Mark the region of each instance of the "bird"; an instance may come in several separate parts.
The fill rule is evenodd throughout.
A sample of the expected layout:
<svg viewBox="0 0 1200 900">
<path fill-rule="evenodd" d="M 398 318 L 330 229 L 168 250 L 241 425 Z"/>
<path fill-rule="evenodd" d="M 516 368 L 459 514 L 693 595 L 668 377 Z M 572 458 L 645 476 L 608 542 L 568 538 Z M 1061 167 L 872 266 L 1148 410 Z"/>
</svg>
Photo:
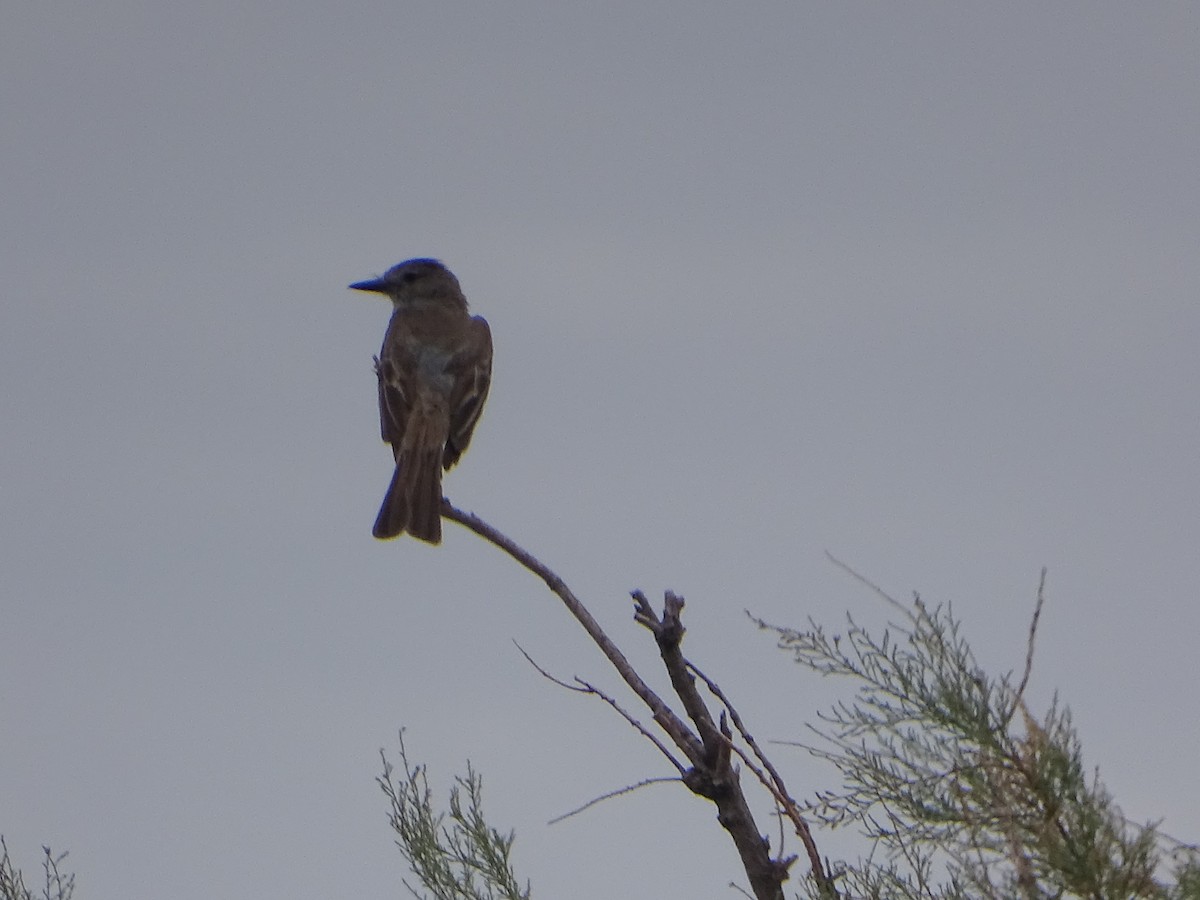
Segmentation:
<svg viewBox="0 0 1200 900">
<path fill-rule="evenodd" d="M 457 277 L 438 259 L 414 258 L 395 265 L 383 275 L 348 285 L 351 289 L 382 294 L 390 299 L 394 307 L 379 355 L 375 359 L 382 440 L 391 445 L 395 468 L 373 528 L 373 536 L 384 541 L 406 533 L 434 545 L 441 542 L 442 471 L 457 463 L 468 446 L 489 392 L 492 367 L 492 338 L 486 319 L 471 315 Z"/>
</svg>

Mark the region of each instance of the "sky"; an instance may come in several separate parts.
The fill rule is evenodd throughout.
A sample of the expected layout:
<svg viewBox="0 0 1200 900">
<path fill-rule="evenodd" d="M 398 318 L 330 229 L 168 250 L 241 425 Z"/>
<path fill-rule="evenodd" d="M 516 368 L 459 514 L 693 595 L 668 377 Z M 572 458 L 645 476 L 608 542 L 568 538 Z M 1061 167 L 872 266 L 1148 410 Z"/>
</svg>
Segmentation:
<svg viewBox="0 0 1200 900">
<path fill-rule="evenodd" d="M 16 859 L 35 875 L 42 844 L 67 851 L 86 898 L 401 896 L 404 873 L 375 780 L 400 731 L 440 795 L 471 760 L 495 826 L 516 829 L 515 865 L 540 897 L 725 896 L 744 877 L 711 809 L 677 785 L 656 785 L 547 825 L 595 796 L 673 770 L 609 709 L 544 681 L 514 644 L 559 677 L 587 677 L 629 702 L 597 651 L 540 582 L 452 523 L 440 548 L 369 534 L 392 464 L 379 435 L 372 367 L 389 306 L 345 287 L 413 255 L 443 258 L 494 332 L 495 372 L 487 412 L 445 491 L 561 574 L 654 685 L 665 687 L 648 635 L 633 624 L 629 590 L 685 595 L 686 653 L 730 694 L 759 740 L 788 741 L 850 687 L 805 674 L 746 620 L 744 610 L 786 625 L 886 622 L 887 608 L 827 558 L 830 553 L 898 597 L 952 604 L 982 663 L 997 673 L 1020 668 L 1040 570 L 1049 572 L 1029 701 L 1042 710 L 1055 694 L 1071 709 L 1086 753 L 1128 816 L 1200 841 L 1195 635 L 1200 634 L 1200 252 L 1200 7 L 1187 4 L 756 3 L 474 3 L 8 2 L 0 19 L 3 303 L 0 307 L 0 829 Z M 837 785 L 836 775 L 798 750 L 774 744 L 773 758 L 797 796 Z M 864 849 L 841 832 L 816 836 L 832 856 Z"/>
</svg>

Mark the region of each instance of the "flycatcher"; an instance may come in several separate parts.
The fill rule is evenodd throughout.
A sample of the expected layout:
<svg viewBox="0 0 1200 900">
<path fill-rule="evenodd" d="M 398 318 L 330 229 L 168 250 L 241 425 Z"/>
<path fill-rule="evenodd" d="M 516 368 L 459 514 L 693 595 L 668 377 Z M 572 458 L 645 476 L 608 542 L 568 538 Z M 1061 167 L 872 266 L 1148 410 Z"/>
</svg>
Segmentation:
<svg viewBox="0 0 1200 900">
<path fill-rule="evenodd" d="M 394 474 L 373 528 L 374 537 L 387 540 L 405 533 L 437 545 L 441 540 L 442 470 L 451 468 L 466 450 L 487 396 L 491 378 L 492 346 L 490 330 L 484 318 L 469 315 L 467 301 L 455 276 L 438 260 L 421 258 L 400 263 L 378 278 L 351 284 L 351 289 L 381 293 L 392 299 L 393 311 L 379 356 L 375 359 L 382 438 L 391 444 L 395 463 Z"/>
</svg>

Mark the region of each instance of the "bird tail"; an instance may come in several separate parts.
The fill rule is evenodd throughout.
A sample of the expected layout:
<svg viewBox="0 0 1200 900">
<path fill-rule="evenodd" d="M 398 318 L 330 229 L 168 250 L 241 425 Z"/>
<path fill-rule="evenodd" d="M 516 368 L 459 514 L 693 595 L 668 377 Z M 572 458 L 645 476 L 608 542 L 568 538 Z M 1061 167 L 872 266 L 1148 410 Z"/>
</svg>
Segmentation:
<svg viewBox="0 0 1200 900">
<path fill-rule="evenodd" d="M 414 537 L 433 544 L 441 543 L 442 457 L 448 429 L 448 418 L 441 403 L 440 407 L 428 410 L 429 415 L 413 415 L 401 444 L 396 453 L 396 465 L 392 479 L 373 528 L 373 535 L 380 539 L 392 539 L 407 531 Z"/>
<path fill-rule="evenodd" d="M 441 540 L 441 456 L 440 452 L 426 452 L 399 460 L 373 528 L 373 536 L 379 539 L 390 539 L 398 537 L 406 531 L 414 537 L 437 545 Z"/>
</svg>

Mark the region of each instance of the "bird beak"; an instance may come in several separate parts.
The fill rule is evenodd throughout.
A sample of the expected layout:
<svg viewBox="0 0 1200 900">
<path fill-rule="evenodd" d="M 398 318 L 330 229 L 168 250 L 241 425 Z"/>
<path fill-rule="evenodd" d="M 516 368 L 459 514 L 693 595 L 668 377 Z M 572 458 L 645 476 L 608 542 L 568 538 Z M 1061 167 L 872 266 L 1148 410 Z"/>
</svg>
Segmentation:
<svg viewBox="0 0 1200 900">
<path fill-rule="evenodd" d="M 363 291 L 386 293 L 383 279 L 376 278 L 350 284 L 348 288 Z"/>
</svg>

